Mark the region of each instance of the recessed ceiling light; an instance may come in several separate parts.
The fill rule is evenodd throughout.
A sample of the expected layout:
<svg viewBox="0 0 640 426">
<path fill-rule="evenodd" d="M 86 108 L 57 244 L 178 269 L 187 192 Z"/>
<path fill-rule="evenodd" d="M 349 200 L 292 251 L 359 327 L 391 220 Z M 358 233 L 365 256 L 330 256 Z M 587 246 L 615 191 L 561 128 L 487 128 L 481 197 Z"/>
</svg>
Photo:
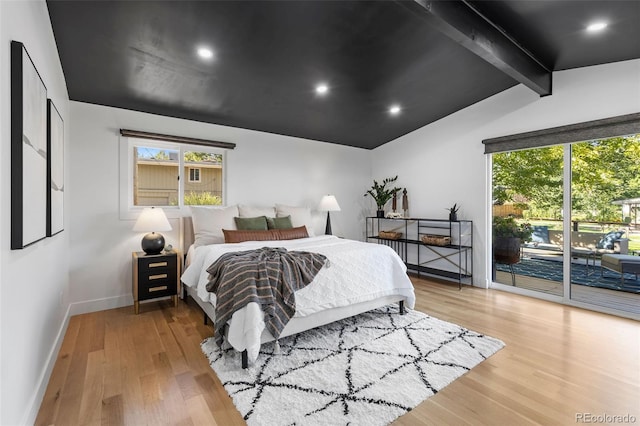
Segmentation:
<svg viewBox="0 0 640 426">
<path fill-rule="evenodd" d="M 327 94 L 329 89 L 327 84 L 321 83 L 316 86 L 315 90 L 318 95 L 323 95 Z"/>
<path fill-rule="evenodd" d="M 401 107 L 398 105 L 392 105 L 389 109 L 389 113 L 392 115 L 398 115 L 401 111 Z"/>
<path fill-rule="evenodd" d="M 200 47 L 197 49 L 197 53 L 201 58 L 206 59 L 211 59 L 213 56 L 213 51 L 210 49 L 206 47 Z"/>
<path fill-rule="evenodd" d="M 606 28 L 609 25 L 605 22 L 595 22 L 587 26 L 587 31 L 591 32 L 595 32 L 600 31 Z"/>
</svg>

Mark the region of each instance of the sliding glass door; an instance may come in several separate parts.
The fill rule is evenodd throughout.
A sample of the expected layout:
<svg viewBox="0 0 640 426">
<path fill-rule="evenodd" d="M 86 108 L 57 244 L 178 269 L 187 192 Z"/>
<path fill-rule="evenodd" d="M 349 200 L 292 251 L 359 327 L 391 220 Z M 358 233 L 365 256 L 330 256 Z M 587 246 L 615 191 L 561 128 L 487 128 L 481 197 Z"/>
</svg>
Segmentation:
<svg viewBox="0 0 640 426">
<path fill-rule="evenodd" d="M 571 144 L 571 248 L 572 252 L 570 298 L 575 301 L 596 305 L 609 309 L 640 314 L 640 277 L 634 271 L 640 271 L 640 231 L 637 218 L 638 205 L 633 202 L 640 197 L 640 134 L 631 136 L 610 138 Z"/>
<path fill-rule="evenodd" d="M 531 294 L 547 294 L 578 305 L 585 304 L 609 311 L 640 315 L 640 228 L 638 222 L 638 210 L 640 206 L 640 135 L 632 135 L 536 148 L 499 152 L 492 154 L 492 250 L 493 282 L 502 288 L 516 288 Z"/>
<path fill-rule="evenodd" d="M 494 282 L 557 296 L 563 296 L 563 262 L 564 258 L 563 243 L 563 146 L 553 146 L 542 148 L 499 153 L 493 155 L 493 191 L 492 220 Z"/>
</svg>

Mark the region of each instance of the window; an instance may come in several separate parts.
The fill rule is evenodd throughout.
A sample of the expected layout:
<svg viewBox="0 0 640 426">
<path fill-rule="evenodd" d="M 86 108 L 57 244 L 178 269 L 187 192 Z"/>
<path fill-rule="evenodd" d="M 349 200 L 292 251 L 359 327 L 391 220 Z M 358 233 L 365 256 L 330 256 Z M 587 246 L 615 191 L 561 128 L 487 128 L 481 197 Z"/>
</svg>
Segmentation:
<svg viewBox="0 0 640 426">
<path fill-rule="evenodd" d="M 224 150 L 196 145 L 132 138 L 128 138 L 128 142 L 122 145 L 120 182 L 121 218 L 134 218 L 140 208 L 146 206 L 162 206 L 169 216 L 179 216 L 179 209 L 189 205 L 222 205 L 224 200 Z"/>
<path fill-rule="evenodd" d="M 200 173 L 201 169 L 199 168 L 189 168 L 189 182 L 200 182 Z"/>
<path fill-rule="evenodd" d="M 135 145 L 133 149 L 133 206 L 167 206 L 178 205 L 179 187 L 179 151 L 146 145 Z"/>
</svg>

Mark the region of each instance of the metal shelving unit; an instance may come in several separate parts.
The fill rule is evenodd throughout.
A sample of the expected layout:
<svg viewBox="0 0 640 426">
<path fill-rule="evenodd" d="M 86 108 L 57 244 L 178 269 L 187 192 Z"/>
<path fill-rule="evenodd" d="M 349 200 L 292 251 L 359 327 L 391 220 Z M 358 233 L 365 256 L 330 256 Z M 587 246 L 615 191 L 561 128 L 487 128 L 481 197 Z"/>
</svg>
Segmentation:
<svg viewBox="0 0 640 426">
<path fill-rule="evenodd" d="M 424 274 L 457 281 L 461 290 L 463 284 L 471 284 L 473 276 L 473 222 L 469 220 L 452 221 L 440 219 L 416 218 L 406 218 L 396 219 L 388 218 L 366 217 L 366 238 L 368 242 L 375 242 L 386 245 L 396 251 L 409 270 L 415 272 L 420 276 Z M 438 236 L 450 238 L 450 243 L 445 245 L 425 244 L 421 238 L 426 235 Z M 388 239 L 379 237 L 379 231 L 393 231 L 402 233 L 402 237 L 398 239 Z"/>
</svg>

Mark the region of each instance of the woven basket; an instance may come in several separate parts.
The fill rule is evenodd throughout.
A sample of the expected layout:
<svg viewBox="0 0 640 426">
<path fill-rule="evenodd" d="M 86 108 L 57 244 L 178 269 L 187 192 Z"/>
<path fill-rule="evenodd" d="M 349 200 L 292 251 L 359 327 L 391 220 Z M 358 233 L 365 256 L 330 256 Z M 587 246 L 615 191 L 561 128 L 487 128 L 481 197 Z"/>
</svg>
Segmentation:
<svg viewBox="0 0 640 426">
<path fill-rule="evenodd" d="M 389 231 L 379 231 L 378 237 L 385 239 L 398 240 L 402 235 L 403 234 L 399 232 Z"/>
<path fill-rule="evenodd" d="M 421 239 L 423 243 L 428 245 L 445 246 L 450 244 L 452 239 L 448 236 L 428 234 L 421 236 Z"/>
</svg>

